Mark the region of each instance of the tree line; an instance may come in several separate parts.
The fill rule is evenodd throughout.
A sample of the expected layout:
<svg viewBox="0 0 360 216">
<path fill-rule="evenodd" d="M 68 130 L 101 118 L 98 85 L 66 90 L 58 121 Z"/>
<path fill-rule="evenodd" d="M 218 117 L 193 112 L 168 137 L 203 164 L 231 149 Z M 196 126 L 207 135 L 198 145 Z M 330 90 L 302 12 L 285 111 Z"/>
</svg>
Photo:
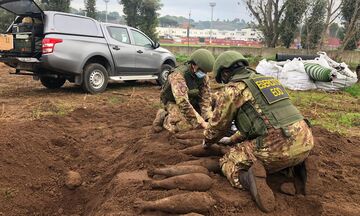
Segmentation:
<svg viewBox="0 0 360 216">
<path fill-rule="evenodd" d="M 342 40 L 341 50 L 352 50 L 357 48 L 357 44 L 360 39 L 360 0 L 243 0 L 251 14 L 255 18 L 257 26 L 263 33 L 264 37 L 264 41 L 267 47 L 275 47 L 281 44 L 289 48 L 297 36 L 301 39 L 301 44 L 303 48 L 311 49 L 322 48 L 326 39 L 327 35 L 334 35 L 334 29 L 337 29 L 335 35 L 340 37 Z M 338 26 L 335 20 L 342 20 L 343 28 Z"/>
<path fill-rule="evenodd" d="M 281 45 L 289 48 L 293 42 L 295 38 L 300 38 L 302 47 L 309 49 L 322 48 L 326 39 L 327 35 L 339 37 L 342 41 L 341 50 L 349 50 L 356 49 L 358 41 L 360 40 L 360 0 L 242 0 L 253 17 L 256 21 L 255 26 L 262 31 L 264 36 L 263 41 L 267 47 L 275 47 Z M 161 9 L 162 5 L 159 0 L 117 0 L 119 4 L 123 5 L 124 18 L 127 24 L 132 27 L 138 28 L 148 35 L 152 40 L 157 40 L 156 28 L 159 24 L 159 15 L 157 12 Z M 42 9 L 55 11 L 70 12 L 70 6 L 71 0 L 36 0 Z M 87 16 L 97 19 L 104 15 L 96 10 L 96 0 L 84 0 L 84 6 Z M 0 30 L 4 32 L 14 18 L 12 14 L 2 10 L 0 13 Z M 343 27 L 340 27 L 335 20 L 341 20 Z M 171 21 L 162 19 L 161 21 L 171 23 Z"/>
<path fill-rule="evenodd" d="M 123 5 L 123 11 L 125 15 L 125 18 L 127 25 L 140 29 L 152 39 L 156 41 L 158 37 L 156 33 L 156 28 L 159 23 L 158 18 L 159 14 L 157 13 L 162 7 L 160 0 L 118 0 L 119 4 Z M 71 0 L 35 0 L 36 3 L 44 10 L 50 11 L 71 12 Z M 96 19 L 101 18 L 98 16 L 103 16 L 103 13 L 99 13 L 96 9 L 96 0 L 84 0 L 84 5 L 86 16 Z M 4 10 L 0 10 L 0 31 L 4 32 L 14 19 L 14 15 Z"/>
</svg>

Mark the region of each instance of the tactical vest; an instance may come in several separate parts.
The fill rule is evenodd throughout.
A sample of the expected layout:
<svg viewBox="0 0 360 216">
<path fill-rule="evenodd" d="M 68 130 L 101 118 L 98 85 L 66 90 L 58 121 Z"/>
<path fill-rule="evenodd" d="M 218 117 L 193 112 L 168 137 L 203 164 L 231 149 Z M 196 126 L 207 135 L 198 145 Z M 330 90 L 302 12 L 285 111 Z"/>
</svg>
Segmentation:
<svg viewBox="0 0 360 216">
<path fill-rule="evenodd" d="M 244 81 L 255 99 L 255 102 L 262 111 L 262 115 L 258 112 L 251 101 L 247 102 L 239 108 L 235 119 L 235 123 L 239 131 L 243 134 L 250 140 L 267 135 L 267 128 L 273 127 L 277 129 L 281 128 L 286 136 L 290 136 L 287 130 L 287 126 L 288 126 L 303 119 L 303 117 L 297 109 L 291 102 L 288 94 L 285 89 L 278 80 L 272 77 L 268 77 L 251 72 L 245 78 L 243 74 L 238 77 L 236 73 L 230 82 Z"/>
<path fill-rule="evenodd" d="M 197 111 L 199 110 L 200 94 L 200 89 L 203 87 L 204 83 L 204 79 L 200 79 L 198 78 L 193 74 L 191 72 L 188 64 L 186 64 L 177 68 L 176 67 L 176 71 L 180 72 L 184 78 L 186 82 L 186 84 L 188 88 L 188 94 L 189 100 L 191 104 Z M 167 80 L 162 89 L 160 98 L 161 98 L 162 103 L 166 105 L 169 102 L 174 102 L 175 104 L 175 99 L 172 92 L 172 88 L 170 82 Z"/>
</svg>

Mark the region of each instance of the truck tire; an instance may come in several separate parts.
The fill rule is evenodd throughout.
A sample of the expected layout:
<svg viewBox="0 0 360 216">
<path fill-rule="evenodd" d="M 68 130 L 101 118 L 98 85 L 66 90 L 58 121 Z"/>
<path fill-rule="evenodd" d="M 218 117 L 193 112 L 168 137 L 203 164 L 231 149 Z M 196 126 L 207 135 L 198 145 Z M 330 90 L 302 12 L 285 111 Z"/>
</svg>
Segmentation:
<svg viewBox="0 0 360 216">
<path fill-rule="evenodd" d="M 158 84 L 160 85 L 164 85 L 167 79 L 170 72 L 173 68 L 171 65 L 167 64 L 163 64 L 161 68 L 161 72 L 160 70 L 159 76 L 157 80 Z"/>
<path fill-rule="evenodd" d="M 107 87 L 109 78 L 108 73 L 108 72 L 105 67 L 100 64 L 96 63 L 90 63 L 85 67 L 84 72 L 84 78 L 82 86 L 84 90 L 85 91 L 92 94 L 96 94 L 105 91 L 106 87 Z"/>
<path fill-rule="evenodd" d="M 44 86 L 49 89 L 58 89 L 60 88 L 65 84 L 66 80 L 67 79 L 61 78 L 45 77 L 41 77 L 40 80 L 43 86 Z"/>
</svg>

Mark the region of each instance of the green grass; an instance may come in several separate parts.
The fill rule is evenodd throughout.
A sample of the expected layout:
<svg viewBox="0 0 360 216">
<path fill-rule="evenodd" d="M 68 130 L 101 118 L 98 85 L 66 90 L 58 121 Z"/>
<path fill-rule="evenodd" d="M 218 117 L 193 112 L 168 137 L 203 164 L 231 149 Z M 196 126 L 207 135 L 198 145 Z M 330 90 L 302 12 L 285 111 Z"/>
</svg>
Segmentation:
<svg viewBox="0 0 360 216">
<path fill-rule="evenodd" d="M 293 102 L 293 104 L 299 108 L 304 116 L 310 120 L 313 125 L 318 125 L 327 129 L 333 132 L 338 132 L 345 135 L 355 135 L 359 133 L 360 121 L 360 108 L 358 105 L 358 101 L 359 99 L 344 91 L 329 93 L 321 91 L 290 91 L 289 89 L 289 93 Z"/>
<path fill-rule="evenodd" d="M 344 89 L 344 91 L 349 93 L 350 94 L 355 97 L 360 97 L 360 83 L 358 83 L 350 87 Z"/>
<path fill-rule="evenodd" d="M 186 47 L 189 45 L 185 44 L 170 44 L 162 43 L 161 46 L 166 47 Z M 190 47 L 204 47 L 201 45 L 191 45 L 190 43 Z"/>
<path fill-rule="evenodd" d="M 15 197 L 15 196 L 18 191 L 16 189 L 10 188 L 4 188 L 6 189 L 2 189 L 2 194 L 4 199 L 9 200 Z"/>
<path fill-rule="evenodd" d="M 189 47 L 193 47 L 191 48 L 196 47 L 196 48 L 205 47 L 213 47 L 217 48 L 215 47 L 222 48 L 228 48 L 232 47 L 232 46 L 224 45 L 196 45 L 190 44 Z M 162 46 L 167 47 L 187 47 L 189 46 L 186 44 L 161 44 Z M 239 47 L 237 46 L 233 46 L 234 47 Z"/>
<path fill-rule="evenodd" d="M 176 57 L 176 61 L 179 63 L 183 63 L 187 61 L 189 57 L 188 55 L 181 54 L 177 54 Z"/>
<path fill-rule="evenodd" d="M 108 99 L 108 103 L 111 105 L 116 105 L 124 102 L 125 100 L 123 98 L 116 96 L 110 96 Z"/>
<path fill-rule="evenodd" d="M 51 101 L 44 101 L 34 108 L 31 113 L 31 118 L 34 119 L 39 119 L 46 116 L 65 116 L 72 112 L 74 109 L 75 108 L 71 105 L 64 102 L 56 102 L 58 103 Z"/>
<path fill-rule="evenodd" d="M 343 125 L 347 127 L 360 126 L 360 113 L 334 113 L 334 118 L 339 119 L 339 124 Z"/>
</svg>

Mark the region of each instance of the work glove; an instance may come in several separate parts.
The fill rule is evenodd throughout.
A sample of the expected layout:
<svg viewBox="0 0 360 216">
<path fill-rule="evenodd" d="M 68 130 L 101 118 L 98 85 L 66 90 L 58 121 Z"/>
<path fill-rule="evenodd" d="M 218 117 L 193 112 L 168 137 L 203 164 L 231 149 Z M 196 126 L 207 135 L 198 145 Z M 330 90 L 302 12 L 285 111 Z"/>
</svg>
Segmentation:
<svg viewBox="0 0 360 216">
<path fill-rule="evenodd" d="M 231 145 L 232 143 L 231 137 L 224 137 L 217 143 L 224 145 Z"/>
</svg>

